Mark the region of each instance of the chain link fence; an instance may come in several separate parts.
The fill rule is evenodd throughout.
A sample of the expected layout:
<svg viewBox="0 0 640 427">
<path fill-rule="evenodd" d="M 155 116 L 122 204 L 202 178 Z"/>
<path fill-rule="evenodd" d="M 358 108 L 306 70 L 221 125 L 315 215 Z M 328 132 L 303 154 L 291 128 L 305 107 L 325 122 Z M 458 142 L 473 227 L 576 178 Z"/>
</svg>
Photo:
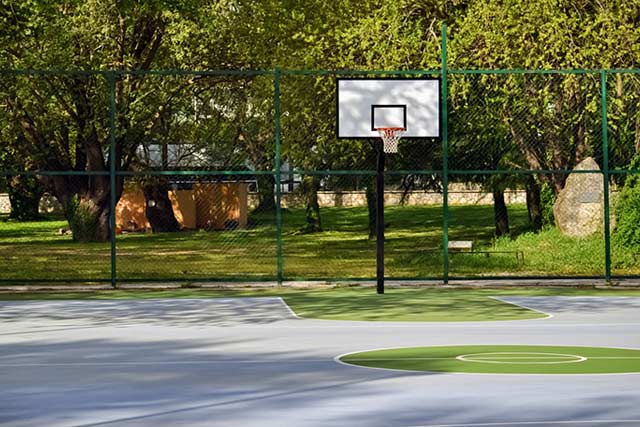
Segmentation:
<svg viewBox="0 0 640 427">
<path fill-rule="evenodd" d="M 441 78 L 444 137 L 401 140 L 397 154 L 387 156 L 384 176 L 385 224 L 385 277 L 390 280 L 435 280 L 525 278 L 590 278 L 607 280 L 640 276 L 640 109 L 640 70 L 497 70 L 385 71 L 92 71 L 72 72 L 5 70 L 0 75 L 0 280 L 4 283 L 52 282 L 178 282 L 219 281 L 370 280 L 376 277 L 376 146 L 380 140 L 336 138 L 336 78 Z"/>
</svg>

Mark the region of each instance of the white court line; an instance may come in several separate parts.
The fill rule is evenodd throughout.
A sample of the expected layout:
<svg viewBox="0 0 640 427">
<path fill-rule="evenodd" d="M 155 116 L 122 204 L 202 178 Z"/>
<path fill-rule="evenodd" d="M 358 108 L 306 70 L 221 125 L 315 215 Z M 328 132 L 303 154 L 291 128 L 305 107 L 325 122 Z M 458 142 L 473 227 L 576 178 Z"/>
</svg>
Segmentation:
<svg viewBox="0 0 640 427">
<path fill-rule="evenodd" d="M 527 354 L 530 356 L 525 359 L 548 359 L 543 361 L 528 362 L 518 361 L 519 360 L 525 358 L 524 356 L 508 358 L 504 356 L 508 354 L 514 355 L 518 353 L 512 352 L 485 352 L 483 353 L 479 353 L 460 355 L 456 357 L 457 360 L 467 362 L 476 363 L 499 364 L 537 365 L 546 364 L 553 364 L 551 365 L 561 364 L 578 363 L 586 361 L 587 357 L 571 354 L 549 353 L 527 352 L 521 352 L 518 354 Z M 554 356 L 556 360 L 560 357 L 564 359 L 559 361 L 557 360 L 553 361 L 548 360 Z M 509 361 L 513 359 L 519 359 L 515 361 Z"/>
<path fill-rule="evenodd" d="M 522 323 L 518 324 L 500 324 L 503 322 L 526 322 L 545 319 L 510 320 L 465 322 L 465 321 L 436 322 L 430 321 L 401 322 L 381 321 L 365 321 L 309 318 L 301 318 L 301 320 L 305 320 L 305 324 L 295 325 L 271 324 L 267 325 L 235 326 L 235 328 L 245 328 L 250 329 L 264 327 L 271 329 L 340 329 L 351 328 L 355 329 L 368 328 L 427 328 L 431 327 L 438 328 L 507 328 L 569 328 L 586 327 L 590 328 L 603 327 L 611 327 L 640 326 L 640 322 L 628 323 L 554 323 L 536 324 L 532 323 L 526 324 Z M 319 324 L 321 322 L 336 322 L 332 325 L 328 324 Z M 318 322 L 318 324 L 313 324 L 311 322 Z M 361 322 L 359 325 L 355 322 Z"/>
<path fill-rule="evenodd" d="M 193 361 L 132 361 L 128 362 L 124 361 L 104 362 L 52 362 L 30 363 L 0 363 L 0 368 L 21 367 L 36 367 L 59 366 L 129 366 L 178 365 L 196 365 L 219 364 L 277 364 L 281 363 L 285 364 L 292 363 L 317 363 L 332 362 L 332 358 L 325 358 L 321 359 L 267 360 L 215 360 Z"/>
<path fill-rule="evenodd" d="M 356 358 L 358 359 L 351 358 L 347 361 L 392 361 L 415 360 L 453 360 L 455 359 L 463 361 L 468 361 L 461 359 L 457 359 L 462 356 L 452 357 L 422 357 L 400 358 Z M 586 357 L 587 360 L 602 359 L 616 360 L 625 359 L 640 359 L 640 357 Z M 532 359 L 532 357 L 492 357 L 492 359 L 502 359 L 506 360 L 517 359 Z M 552 357 L 537 357 L 535 358 L 547 359 L 562 358 L 559 356 Z"/>
<path fill-rule="evenodd" d="M 107 361 L 101 362 L 52 362 L 30 363 L 0 363 L 0 368 L 23 367 L 70 366 L 137 366 L 141 365 L 145 366 L 180 365 L 196 365 L 219 364 L 257 364 L 318 363 L 331 362 L 332 358 L 324 358 L 320 359 L 298 359 L 276 360 L 267 360 L 263 359 L 257 360 L 213 360 L 191 361 L 118 361 L 109 362 Z M 365 358 L 353 359 L 349 359 L 349 362 L 362 361 L 391 361 L 414 360 L 455 360 L 454 357 L 429 358 L 425 357 L 423 358 L 385 358 L 371 359 Z M 341 363 L 350 366 L 358 366 L 344 362 Z M 639 357 L 634 359 L 640 359 Z"/>
<path fill-rule="evenodd" d="M 298 319 L 284 318 L 271 323 L 253 324 L 240 323 L 234 324 L 204 324 L 200 325 L 212 329 L 216 328 L 240 330 L 259 330 L 263 329 L 278 330 L 297 329 L 301 330 L 364 329 L 422 329 L 428 332 L 436 328 L 439 333 L 444 329 L 485 329 L 489 331 L 493 329 L 521 329 L 534 328 L 538 330 L 562 328 L 587 328 L 592 329 L 630 327 L 640 327 L 640 323 L 591 323 L 587 324 L 569 323 L 541 323 L 499 324 L 499 322 L 481 321 L 472 323 L 460 322 L 396 322 L 362 321 L 362 324 L 355 324 L 356 321 L 302 318 Z M 18 335 L 22 333 L 29 333 L 30 335 L 64 333 L 65 329 L 59 331 L 48 329 L 38 330 L 30 329 L 6 329 L 0 336 L 13 335 Z M 153 324 L 122 324 L 129 328 L 169 328 L 173 326 L 157 322 Z M 107 329 L 114 328 L 113 324 L 85 326 L 81 329 Z M 65 327 L 74 329 L 79 323 L 65 323 Z M 283 324 L 283 322 L 293 322 L 297 324 Z M 335 324 L 320 323 L 318 322 L 335 322 Z M 616 333 L 625 332 L 616 329 Z M 71 319 L 63 319 L 67 322 Z M 545 320 L 543 319 L 530 319 L 534 320 Z M 304 322 L 297 322 L 299 320 L 304 320 Z M 523 320 L 519 322 L 527 322 Z"/>
<path fill-rule="evenodd" d="M 624 356 L 617 357 L 613 356 L 608 356 L 610 357 L 604 356 L 600 356 L 602 357 L 588 357 L 589 360 L 594 359 L 610 359 L 614 360 L 625 359 L 640 359 L 640 357 Z"/>
<path fill-rule="evenodd" d="M 286 302 L 283 297 L 277 297 L 289 312 L 291 315 L 297 319 L 303 319 L 302 317 L 298 316 L 295 312 Z"/>
<path fill-rule="evenodd" d="M 0 308 L 15 306 L 17 304 L 60 304 L 69 302 L 76 303 L 97 303 L 101 305 L 112 305 L 119 308 L 122 302 L 132 302 L 137 305 L 144 304 L 151 304 L 155 302 L 170 302 L 174 303 L 179 301 L 213 303 L 217 302 L 230 303 L 241 301 L 248 304 L 242 306 L 250 305 L 252 303 L 266 301 L 277 301 L 284 306 L 289 313 L 297 319 L 306 320 L 305 324 L 287 326 L 280 324 L 241 326 L 234 326 L 234 328 L 254 329 L 267 327 L 275 329 L 304 328 L 404 328 L 423 328 L 432 326 L 440 328 L 444 327 L 453 328 L 524 328 L 542 326 L 535 321 L 550 319 L 554 315 L 520 304 L 500 299 L 509 297 L 503 297 L 487 296 L 489 298 L 508 304 L 520 307 L 543 314 L 548 317 L 543 318 L 476 321 L 452 321 L 444 322 L 422 321 L 409 322 L 405 321 L 371 321 L 305 318 L 298 316 L 282 297 L 234 297 L 212 298 L 189 298 L 169 299 L 165 298 L 140 300 L 91 300 L 43 301 L 39 300 L 33 301 L 0 301 Z M 623 327 L 640 326 L 640 322 L 614 323 L 577 323 L 544 323 L 544 327 L 568 327 L 572 328 L 579 327 Z M 228 327 L 221 325 L 210 325 L 210 327 Z M 638 298 L 636 297 L 612 297 L 616 298 Z M 77 319 L 64 319 L 64 321 L 75 320 Z M 595 298 L 607 298 L 605 297 L 590 297 Z M 3 315 L 0 311 L 0 319 Z"/>
<path fill-rule="evenodd" d="M 554 426 L 555 425 L 573 425 L 596 424 L 633 424 L 637 425 L 640 424 L 640 419 L 630 419 L 626 420 L 582 420 L 574 421 L 570 420 L 548 421 L 528 421 L 508 422 L 486 423 L 474 423 L 452 424 L 430 424 L 407 426 L 408 427 L 492 427 L 511 426 L 544 425 Z"/>
<path fill-rule="evenodd" d="M 545 315 L 546 317 L 542 318 L 530 319 L 518 319 L 521 320 L 546 320 L 554 317 L 554 315 L 543 311 L 526 306 L 522 304 L 509 301 L 505 300 L 500 297 L 489 296 L 489 298 L 493 299 L 500 302 L 512 305 L 519 307 Z"/>
<path fill-rule="evenodd" d="M 452 357 L 423 357 L 401 358 L 364 358 L 348 359 L 348 362 L 357 361 L 392 361 L 415 360 L 455 360 L 455 357 L 451 356 Z"/>
</svg>

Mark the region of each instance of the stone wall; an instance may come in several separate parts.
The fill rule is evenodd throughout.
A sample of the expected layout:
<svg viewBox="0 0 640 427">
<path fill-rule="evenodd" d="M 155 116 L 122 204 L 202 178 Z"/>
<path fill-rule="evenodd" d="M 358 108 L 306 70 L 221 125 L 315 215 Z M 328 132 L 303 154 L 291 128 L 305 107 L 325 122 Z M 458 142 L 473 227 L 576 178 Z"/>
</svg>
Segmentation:
<svg viewBox="0 0 640 427">
<path fill-rule="evenodd" d="M 463 184 L 456 183 L 449 186 L 449 205 L 493 205 L 493 197 L 491 193 L 484 192 L 480 188 L 467 186 Z M 364 191 L 319 191 L 318 196 L 320 207 L 343 207 L 366 206 L 366 195 Z M 414 191 L 408 193 L 405 205 L 441 205 L 443 199 L 441 193 L 430 191 Z M 506 204 L 526 204 L 526 192 L 522 190 L 509 190 L 505 192 Z M 282 207 L 301 207 L 305 204 L 297 193 L 283 193 L 282 198 Z M 385 196 L 385 205 L 400 205 L 403 191 L 386 191 Z M 256 207 L 258 202 L 258 193 L 250 193 L 249 202 L 251 208 Z"/>
<path fill-rule="evenodd" d="M 41 213 L 51 213 L 62 214 L 62 207 L 54 197 L 46 193 L 41 199 L 39 208 Z M 7 214 L 11 212 L 11 207 L 8 194 L 4 193 L 0 193 L 0 214 Z"/>
<path fill-rule="evenodd" d="M 1 194 L 0 195 L 0 214 L 6 214 L 10 213 L 10 211 L 11 207 L 8 195 L 9 194 L 3 193 Z"/>
<path fill-rule="evenodd" d="M 449 205 L 493 205 L 493 194 L 485 192 L 480 189 L 456 183 L 449 186 Z M 366 196 L 364 191 L 320 191 L 318 195 L 320 207 L 343 207 L 366 206 Z M 442 205 L 442 194 L 431 191 L 414 191 L 408 193 L 406 205 Z M 60 205 L 52 196 L 44 195 L 40 206 L 41 212 L 52 213 L 62 213 Z M 510 190 L 505 193 L 506 204 L 526 204 L 526 194 L 524 190 Z M 297 193 L 283 193 L 282 198 L 282 207 L 303 207 L 303 202 Z M 399 191 L 386 191 L 385 196 L 385 205 L 399 205 L 403 193 Z M 0 194 L 0 213 L 10 213 L 10 208 L 8 194 Z M 258 193 L 249 193 L 249 208 L 256 208 L 258 200 Z"/>
</svg>

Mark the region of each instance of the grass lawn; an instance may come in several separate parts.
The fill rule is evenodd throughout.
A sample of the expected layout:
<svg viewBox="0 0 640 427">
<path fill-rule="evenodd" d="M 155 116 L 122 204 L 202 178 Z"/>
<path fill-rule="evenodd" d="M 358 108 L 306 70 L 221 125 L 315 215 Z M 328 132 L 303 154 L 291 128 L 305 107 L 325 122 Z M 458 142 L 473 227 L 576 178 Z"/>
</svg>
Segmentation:
<svg viewBox="0 0 640 427">
<path fill-rule="evenodd" d="M 249 280 L 274 279 L 276 275 L 276 231 L 274 215 L 253 217 L 257 226 L 247 230 L 147 234 L 137 233 L 119 235 L 117 239 L 117 269 L 119 279 L 172 279 L 241 278 Z M 494 240 L 493 206 L 450 206 L 449 240 L 473 240 L 476 249 L 507 253 L 477 254 L 450 254 L 450 275 L 455 276 L 516 275 L 604 275 L 604 239 L 600 236 L 578 239 L 563 236 L 554 228 L 536 234 L 527 232 L 528 224 L 526 207 L 522 205 L 511 205 L 509 211 L 513 238 Z M 283 211 L 283 262 L 285 279 L 375 278 L 375 241 L 367 238 L 367 211 L 365 207 L 348 208 L 322 208 L 323 233 L 299 234 L 305 220 L 303 209 L 288 209 Z M 0 218 L 0 265 L 3 279 L 108 279 L 110 275 L 110 248 L 108 243 L 82 244 L 74 243 L 69 235 L 58 235 L 57 231 L 68 226 L 64 220 L 53 218 L 39 222 L 19 223 Z M 442 208 L 438 206 L 388 206 L 386 210 L 386 276 L 394 278 L 416 278 L 441 277 L 443 272 L 441 251 L 442 235 Z M 615 274 L 640 274 L 640 264 L 633 254 L 614 248 L 613 265 Z M 519 264 L 515 255 L 518 250 L 524 254 L 524 264 Z"/>
<path fill-rule="evenodd" d="M 269 296 L 280 296 L 300 317 L 322 319 L 378 321 L 479 321 L 529 319 L 546 317 L 540 313 L 496 300 L 491 297 L 512 295 L 523 296 L 550 296 L 557 295 L 580 296 L 633 296 L 640 297 L 640 290 L 606 290 L 563 288 L 475 289 L 399 288 L 388 289 L 384 295 L 377 295 L 372 287 L 338 287 L 319 290 L 305 290 L 281 288 L 274 288 L 258 290 L 207 290 L 187 289 L 160 291 L 123 291 L 119 290 L 98 292 L 22 293 L 14 294 L 0 292 L 0 300 L 131 299 L 176 298 L 215 298 Z"/>
</svg>

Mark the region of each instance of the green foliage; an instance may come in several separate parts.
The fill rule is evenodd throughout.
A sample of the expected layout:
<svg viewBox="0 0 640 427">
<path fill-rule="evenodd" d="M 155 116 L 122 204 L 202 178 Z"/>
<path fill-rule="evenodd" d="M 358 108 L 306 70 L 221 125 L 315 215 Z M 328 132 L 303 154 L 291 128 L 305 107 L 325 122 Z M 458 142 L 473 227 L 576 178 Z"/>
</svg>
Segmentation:
<svg viewBox="0 0 640 427">
<path fill-rule="evenodd" d="M 640 149 L 640 111 L 638 107 L 640 103 L 640 77 L 635 74 L 617 74 L 608 77 L 608 100 L 607 111 L 609 130 L 609 164 L 613 166 L 628 165 Z M 612 177 L 620 187 L 624 185 L 625 175 L 616 175 Z"/>
<path fill-rule="evenodd" d="M 525 261 L 523 270 L 529 274 L 548 275 L 552 274 L 565 275 L 574 275 L 583 274 L 598 275 L 603 273 L 605 264 L 604 255 L 604 240 L 602 236 L 594 236 L 580 239 L 564 236 L 556 227 L 543 229 L 540 233 L 529 232 L 521 234 L 512 240 L 500 239 L 495 246 L 495 250 L 511 251 L 520 250 L 524 252 Z M 631 271 L 637 271 L 633 266 Z"/>
<path fill-rule="evenodd" d="M 99 226 L 99 215 L 95 206 L 90 200 L 86 201 L 81 199 L 79 195 L 74 195 L 66 208 L 65 215 L 67 218 L 73 234 L 74 241 L 85 242 L 93 241 Z"/>
<path fill-rule="evenodd" d="M 621 191 L 615 208 L 615 217 L 616 219 L 615 228 L 612 235 L 614 244 L 631 249 L 635 252 L 640 252 L 640 176 L 636 175 L 628 175 Z M 640 155 L 636 155 L 629 167 L 631 169 L 638 169 L 640 165 Z"/>
<path fill-rule="evenodd" d="M 556 196 L 554 192 L 552 187 L 547 183 L 542 183 L 540 190 L 540 196 L 542 215 L 542 227 L 554 227 L 555 225 L 554 213 L 553 208 L 556 200 Z"/>
<path fill-rule="evenodd" d="M 10 218 L 20 221 L 30 221 L 40 219 L 39 208 L 39 203 L 43 194 L 42 185 L 35 176 L 29 176 L 19 175 L 8 178 L 8 193 L 11 205 L 11 209 Z"/>
<path fill-rule="evenodd" d="M 452 61 L 458 64 L 475 64 L 476 68 L 484 64 L 492 68 L 578 68 L 589 69 L 612 68 L 626 68 L 635 63 L 632 58 L 639 58 L 640 48 L 637 42 L 640 30 L 635 23 L 640 14 L 636 4 L 632 2 L 600 2 L 592 0 L 578 0 L 570 3 L 551 0 L 537 0 L 524 3 L 516 0 L 477 0 L 470 2 L 459 31 L 452 43 Z"/>
<path fill-rule="evenodd" d="M 617 26 L 628 27 L 638 12 L 636 7 L 604 4 L 590 0 L 581 0 L 571 5 L 551 0 L 538 0 L 530 2 L 491 0 L 472 1 L 451 40 L 451 66 L 455 68 L 526 69 L 556 69 L 569 68 L 588 69 L 633 67 L 638 61 L 640 54 L 636 41 L 640 33 L 636 27 L 628 33 L 621 33 Z M 493 105 L 490 117 L 497 127 L 503 127 L 507 130 L 510 144 L 520 152 L 521 158 L 513 158 L 513 166 L 531 169 L 570 169 L 587 155 L 601 156 L 601 125 L 599 109 L 599 79 L 597 75 L 483 75 L 481 83 L 469 88 L 483 95 L 488 92 Z M 549 175 L 543 179 L 553 186 L 556 193 L 564 187 L 564 176 Z M 610 44 L 614 39 L 619 44 L 613 49 Z M 456 90 L 452 79 L 452 94 Z M 482 115 L 471 118 L 482 120 Z"/>
</svg>

